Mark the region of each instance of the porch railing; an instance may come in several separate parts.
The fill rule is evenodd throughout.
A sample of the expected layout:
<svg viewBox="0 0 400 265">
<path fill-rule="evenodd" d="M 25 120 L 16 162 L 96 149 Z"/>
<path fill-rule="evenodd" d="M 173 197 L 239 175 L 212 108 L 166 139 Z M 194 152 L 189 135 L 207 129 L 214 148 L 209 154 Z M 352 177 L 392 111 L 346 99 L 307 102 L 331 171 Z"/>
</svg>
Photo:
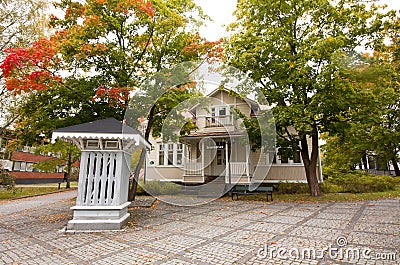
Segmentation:
<svg viewBox="0 0 400 265">
<path fill-rule="evenodd" d="M 230 172 L 232 176 L 248 176 L 248 170 L 247 163 L 245 162 L 230 162 Z"/>
<path fill-rule="evenodd" d="M 186 163 L 184 167 L 185 175 L 197 176 L 200 175 L 201 177 L 203 168 L 202 163 L 190 162 L 191 163 Z"/>
<path fill-rule="evenodd" d="M 206 117 L 206 127 L 222 127 L 226 126 L 233 125 L 233 116 L 231 115 L 225 115 L 223 116 L 218 116 Z"/>
</svg>

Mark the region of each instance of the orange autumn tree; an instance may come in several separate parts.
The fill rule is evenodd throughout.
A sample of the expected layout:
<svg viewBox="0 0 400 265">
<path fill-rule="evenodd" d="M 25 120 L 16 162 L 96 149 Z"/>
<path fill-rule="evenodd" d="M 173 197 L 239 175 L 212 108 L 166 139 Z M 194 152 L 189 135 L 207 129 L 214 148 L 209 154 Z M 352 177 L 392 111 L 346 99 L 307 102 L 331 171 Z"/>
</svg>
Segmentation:
<svg viewBox="0 0 400 265">
<path fill-rule="evenodd" d="M 222 51 L 218 42 L 208 42 L 197 33 L 199 27 L 205 18 L 200 8 L 190 0 L 149 0 L 89 0 L 85 2 L 69 0 L 63 0 L 55 6 L 64 11 L 63 17 L 50 16 L 51 23 L 56 33 L 46 40 L 39 40 L 26 49 L 8 49 L 6 58 L 1 65 L 2 71 L 7 73 L 7 88 L 15 92 L 28 94 L 28 101 L 19 109 L 21 116 L 18 122 L 18 128 L 25 143 L 37 142 L 42 140 L 39 135 L 50 136 L 51 131 L 59 127 L 85 122 L 100 118 L 113 117 L 122 120 L 127 106 L 134 92 L 148 76 L 185 61 L 212 60 L 219 57 Z M 175 105 L 191 96 L 191 90 L 165 90 L 174 94 Z M 148 112 L 147 119 L 151 120 L 154 113 Z M 152 128 L 148 126 L 146 133 L 147 139 Z M 173 108 L 173 104 L 168 104 L 167 108 Z"/>
<path fill-rule="evenodd" d="M 6 88 L 17 93 L 48 89 L 53 87 L 62 80 L 60 76 L 55 73 L 57 67 L 61 60 L 56 55 L 56 51 L 54 38 L 51 39 L 41 39 L 34 41 L 30 47 L 26 48 L 8 48 L 3 51 L 8 54 L 0 66 L 2 70 L 3 75 L 6 80 Z"/>
</svg>

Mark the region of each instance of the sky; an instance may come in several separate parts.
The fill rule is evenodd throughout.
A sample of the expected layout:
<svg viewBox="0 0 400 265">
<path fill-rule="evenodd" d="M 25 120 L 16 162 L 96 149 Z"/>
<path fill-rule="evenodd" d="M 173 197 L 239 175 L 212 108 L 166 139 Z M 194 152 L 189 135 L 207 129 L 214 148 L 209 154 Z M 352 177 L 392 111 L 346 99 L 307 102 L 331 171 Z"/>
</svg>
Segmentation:
<svg viewBox="0 0 400 265">
<path fill-rule="evenodd" d="M 201 35 L 208 39 L 210 41 L 214 41 L 226 36 L 228 35 L 224 27 L 234 21 L 234 17 L 232 13 L 234 12 L 236 5 L 237 0 L 194 0 L 197 4 L 201 6 L 205 14 L 207 14 L 214 21 L 208 22 L 206 26 L 201 28 L 200 31 Z M 388 5 L 389 8 L 392 9 L 400 10 L 400 0 L 380 0 L 379 3 Z"/>
</svg>

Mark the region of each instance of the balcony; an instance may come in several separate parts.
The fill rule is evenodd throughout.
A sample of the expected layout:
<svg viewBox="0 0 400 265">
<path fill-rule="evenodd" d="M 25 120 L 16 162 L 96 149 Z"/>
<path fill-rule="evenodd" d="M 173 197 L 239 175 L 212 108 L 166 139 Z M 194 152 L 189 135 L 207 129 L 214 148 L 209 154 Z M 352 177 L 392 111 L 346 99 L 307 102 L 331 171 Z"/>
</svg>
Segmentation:
<svg viewBox="0 0 400 265">
<path fill-rule="evenodd" d="M 234 125 L 234 120 L 232 115 L 225 115 L 221 116 L 218 116 L 206 117 L 206 128 L 215 127 L 221 127 L 230 126 Z"/>
</svg>

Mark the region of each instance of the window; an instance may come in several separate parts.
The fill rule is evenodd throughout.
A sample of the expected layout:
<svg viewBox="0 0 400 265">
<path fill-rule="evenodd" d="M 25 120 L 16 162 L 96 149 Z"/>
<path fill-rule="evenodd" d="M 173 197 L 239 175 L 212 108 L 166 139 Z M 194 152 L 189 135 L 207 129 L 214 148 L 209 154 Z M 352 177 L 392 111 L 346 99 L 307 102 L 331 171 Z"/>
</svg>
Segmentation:
<svg viewBox="0 0 400 265">
<path fill-rule="evenodd" d="M 176 145 L 177 147 L 177 153 L 176 164 L 178 165 L 182 165 L 183 150 L 182 146 L 183 147 L 181 143 L 180 143 Z"/>
<path fill-rule="evenodd" d="M 13 168 L 14 171 L 20 171 L 21 169 L 21 162 L 19 161 L 14 161 Z"/>
<path fill-rule="evenodd" d="M 215 108 L 211 108 L 211 115 L 212 117 L 211 122 L 214 123 L 215 123 L 216 109 Z"/>
<path fill-rule="evenodd" d="M 281 155 L 280 157 L 281 163 L 288 163 L 289 161 L 288 162 L 288 157 L 284 155 Z"/>
<path fill-rule="evenodd" d="M 159 152 L 158 161 L 158 165 L 164 165 L 164 146 L 163 144 L 159 144 L 158 148 Z"/>
<path fill-rule="evenodd" d="M 217 146 L 216 161 L 217 165 L 225 165 L 225 142 L 224 142 L 219 141 L 215 142 L 216 148 Z"/>
<path fill-rule="evenodd" d="M 26 166 L 26 171 L 28 172 L 32 172 L 33 170 L 33 163 L 27 163 Z"/>
<path fill-rule="evenodd" d="M 173 165 L 174 152 L 173 148 L 174 150 L 174 144 L 168 144 L 168 151 L 167 149 L 168 153 L 167 152 L 168 156 L 168 165 Z"/>
<path fill-rule="evenodd" d="M 183 163 L 183 145 L 180 143 L 177 144 L 173 143 L 169 143 L 165 145 L 163 144 L 159 144 L 158 147 L 158 165 L 182 165 Z"/>
<path fill-rule="evenodd" d="M 276 152 L 269 152 L 269 161 L 272 161 L 273 164 L 276 164 Z"/>
<path fill-rule="evenodd" d="M 223 107 L 219 108 L 219 116 L 225 116 L 226 114 L 226 107 Z"/>
<path fill-rule="evenodd" d="M 279 148 L 279 153 L 278 151 L 280 158 L 280 162 L 284 164 L 288 163 L 289 161 L 289 156 L 291 152 L 291 149 L 289 148 Z"/>
<path fill-rule="evenodd" d="M 89 149 L 98 149 L 100 148 L 99 141 L 97 140 L 87 140 L 86 147 Z"/>
<path fill-rule="evenodd" d="M 301 157 L 300 152 L 299 150 L 295 150 L 294 153 L 294 157 L 293 162 L 296 163 L 301 163 Z"/>
<path fill-rule="evenodd" d="M 105 144 L 105 149 L 117 149 L 119 148 L 119 144 L 118 141 L 106 141 Z"/>
<path fill-rule="evenodd" d="M 225 164 L 223 151 L 225 150 L 217 149 L 216 159 L 217 165 L 223 165 Z"/>
</svg>

